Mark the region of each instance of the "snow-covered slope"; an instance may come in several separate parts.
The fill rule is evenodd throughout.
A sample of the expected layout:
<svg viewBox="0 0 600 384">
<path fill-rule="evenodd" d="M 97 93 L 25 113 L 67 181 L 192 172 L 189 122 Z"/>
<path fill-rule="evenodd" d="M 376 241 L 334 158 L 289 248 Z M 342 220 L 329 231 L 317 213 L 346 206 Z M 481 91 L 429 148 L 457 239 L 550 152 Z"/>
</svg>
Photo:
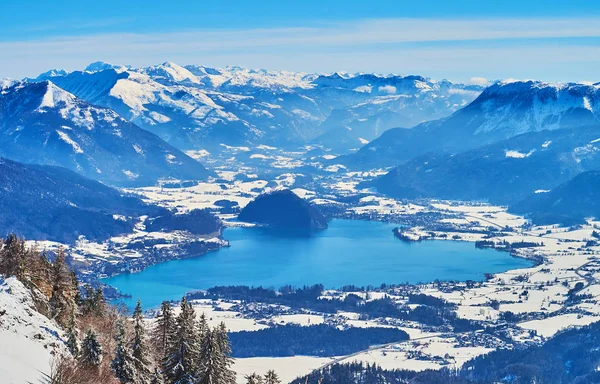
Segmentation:
<svg viewBox="0 0 600 384">
<path fill-rule="evenodd" d="M 46 80 L 34 83 L 16 82 L 0 89 L 0 155 L 22 162 L 55 165 L 59 165 L 73 170 L 90 178 L 123 185 L 154 184 L 159 177 L 172 177 L 186 179 L 200 179 L 206 177 L 208 173 L 202 165 L 154 135 L 129 122 L 110 109 L 92 105 Z"/>
<path fill-rule="evenodd" d="M 225 90 L 226 89 L 243 93 L 253 90 L 262 89 L 276 92 L 283 91 L 291 91 L 295 89 L 309 89 L 315 86 L 311 81 L 318 76 L 299 72 L 283 71 L 273 71 L 262 69 L 256 70 L 233 66 L 221 69 L 213 68 L 197 65 L 188 65 L 184 67 L 195 75 L 200 82 L 210 88 Z"/>
<path fill-rule="evenodd" d="M 463 200 L 486 200 L 501 204 L 510 204 L 541 191 L 549 190 L 561 183 L 567 181 L 581 172 L 600 169 L 600 123 L 589 126 L 527 133 L 459 153 L 447 154 L 430 154 L 417 157 L 396 167 L 384 176 L 364 185 L 376 187 L 378 191 L 395 197 L 410 198 L 424 197 Z"/>
<path fill-rule="evenodd" d="M 63 168 L 20 163 L 0 158 L 0 230 L 2 234 L 13 233 L 31 239 L 46 239 L 68 243 L 76 241 L 80 236 L 84 236 L 89 240 L 104 240 L 112 236 L 132 232 L 137 219 L 130 218 L 145 215 L 153 216 L 165 213 L 163 209 L 145 204 L 140 200 L 130 196 L 125 196 L 119 191 Z"/>
<path fill-rule="evenodd" d="M 483 88 L 450 83 L 446 81 L 436 82 L 416 76 L 349 75 L 343 78 L 338 75 L 326 76 L 283 71 L 252 70 L 238 67 L 219 69 L 195 65 L 183 66 L 169 62 L 141 69 L 114 66 L 104 63 L 94 63 L 85 71 L 78 71 L 50 78 L 59 86 L 91 103 L 111 108 L 134 123 L 182 149 L 218 148 L 220 144 L 235 145 L 264 144 L 278 146 L 303 145 L 332 129 L 348 125 L 361 137 L 371 140 L 388 128 L 399 126 L 410 127 L 420 122 L 448 115 L 475 98 Z"/>
<path fill-rule="evenodd" d="M 111 108 L 130 121 L 158 135 L 163 139 L 183 149 L 199 149 L 210 143 L 227 143 L 236 145 L 253 140 L 257 136 L 257 131 L 228 110 L 231 106 L 245 105 L 246 101 L 253 102 L 249 97 L 208 92 L 197 85 L 194 76 L 190 79 L 185 77 L 187 70 L 180 72 L 175 69 L 174 65 L 164 65 L 138 71 L 109 69 L 92 72 L 74 72 L 62 78 L 52 78 L 56 84 L 90 103 Z M 247 113 L 252 113 L 253 109 L 246 107 Z M 146 72 L 152 74 L 155 78 L 150 77 Z"/>
<path fill-rule="evenodd" d="M 67 352 L 62 337 L 63 333 L 59 327 L 37 310 L 31 293 L 23 284 L 13 277 L 5 279 L 0 274 L 0 381 L 4 384 L 14 384 L 37 383 L 42 382 L 44 375 L 50 373 L 53 354 Z"/>
<path fill-rule="evenodd" d="M 573 83 L 567 84 L 552 84 L 534 81 L 504 81 L 490 86 L 472 103 L 446 118 L 421 124 L 410 131 L 396 129 L 388 131 L 353 155 L 344 160 L 347 165 L 369 167 L 374 165 L 383 166 L 393 165 L 428 152 L 443 153 L 454 153 L 526 133 L 570 128 L 600 124 L 600 83 L 594 85 Z"/>
<path fill-rule="evenodd" d="M 157 81 L 161 80 L 168 84 L 173 82 L 180 83 L 186 83 L 199 84 L 200 80 L 191 72 L 187 69 L 172 62 L 167 62 L 162 64 L 145 68 L 141 71 Z"/>
<path fill-rule="evenodd" d="M 482 120 L 475 128 L 473 135 L 497 135 L 503 138 L 529 132 L 534 132 L 546 129 L 551 130 L 568 128 L 587 125 L 600 122 L 600 83 L 595 85 L 581 84 L 553 84 L 535 81 L 503 81 L 490 87 L 465 111 Z"/>
</svg>

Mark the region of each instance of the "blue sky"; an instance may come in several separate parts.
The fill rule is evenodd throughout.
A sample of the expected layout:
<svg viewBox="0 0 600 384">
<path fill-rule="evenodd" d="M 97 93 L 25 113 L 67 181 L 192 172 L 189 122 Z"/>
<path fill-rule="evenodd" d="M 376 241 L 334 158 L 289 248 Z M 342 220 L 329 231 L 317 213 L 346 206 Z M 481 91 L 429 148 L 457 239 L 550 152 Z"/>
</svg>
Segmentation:
<svg viewBox="0 0 600 384">
<path fill-rule="evenodd" d="M 600 81 L 600 4 L 596 1 L 567 0 L 526 1 L 340 1 L 336 0 L 174 1 L 125 1 L 108 0 L 91 2 L 63 0 L 16 1 L 8 0 L 0 3 L 0 78 L 32 76 L 51 68 L 80 69 L 90 62 L 98 60 L 140 66 L 172 61 L 182 64 L 201 64 L 215 66 L 238 65 L 256 68 L 283 69 L 311 72 L 349 71 L 413 74 L 464 81 L 477 77 L 492 79 L 503 78 L 535 78 L 550 81 Z"/>
</svg>

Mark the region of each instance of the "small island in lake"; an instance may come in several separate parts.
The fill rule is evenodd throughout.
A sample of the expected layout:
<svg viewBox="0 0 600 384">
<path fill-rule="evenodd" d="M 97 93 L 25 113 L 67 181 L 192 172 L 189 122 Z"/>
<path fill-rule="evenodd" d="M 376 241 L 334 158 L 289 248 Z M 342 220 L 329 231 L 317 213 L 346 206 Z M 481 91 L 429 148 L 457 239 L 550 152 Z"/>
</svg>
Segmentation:
<svg viewBox="0 0 600 384">
<path fill-rule="evenodd" d="M 267 225 L 271 227 L 285 229 L 295 229 L 318 230 L 328 228 L 327 220 L 320 210 L 298 196 L 289 190 L 278 190 L 272 192 L 260 195 L 243 208 L 238 217 L 242 221 Z"/>
</svg>

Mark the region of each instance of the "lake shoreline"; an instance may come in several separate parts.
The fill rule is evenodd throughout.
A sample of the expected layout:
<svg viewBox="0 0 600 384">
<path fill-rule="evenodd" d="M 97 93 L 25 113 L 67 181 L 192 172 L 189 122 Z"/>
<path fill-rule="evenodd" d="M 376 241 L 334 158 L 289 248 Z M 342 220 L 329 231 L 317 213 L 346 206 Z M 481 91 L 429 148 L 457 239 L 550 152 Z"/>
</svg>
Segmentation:
<svg viewBox="0 0 600 384">
<path fill-rule="evenodd" d="M 485 281 L 487 274 L 532 267 L 531 261 L 520 257 L 513 259 L 489 250 L 479 250 L 474 247 L 464 247 L 470 243 L 462 241 L 428 242 L 419 248 L 400 246 L 401 242 L 395 239 L 391 230 L 392 224 L 375 221 L 333 219 L 333 234 L 325 232 L 307 237 L 290 237 L 273 232 L 264 227 L 243 228 L 239 227 L 227 227 L 224 232 L 224 237 L 233 236 L 229 248 L 219 248 L 219 252 L 211 252 L 198 256 L 169 261 L 152 266 L 138 273 L 114 276 L 100 280 L 126 295 L 130 294 L 131 280 L 153 268 L 163 269 L 159 280 L 141 282 L 146 288 L 155 284 L 163 292 L 170 287 L 164 281 L 164 277 L 183 273 L 171 267 L 172 263 L 184 262 L 182 268 L 196 268 L 193 264 L 200 263 L 207 258 L 211 258 L 210 264 L 221 264 L 231 268 L 234 273 L 251 273 L 231 265 L 231 256 L 239 257 L 238 253 L 251 252 L 250 258 L 257 257 L 257 260 L 249 260 L 243 255 L 240 260 L 244 262 L 247 268 L 252 268 L 256 263 L 260 264 L 261 256 L 256 254 L 265 252 L 264 244 L 275 244 L 276 252 L 285 253 L 296 252 L 296 258 L 304 257 L 303 250 L 298 251 L 296 247 L 304 247 L 303 242 L 308 241 L 309 254 L 317 253 L 320 257 L 305 263 L 301 260 L 293 259 L 300 264 L 293 267 L 283 262 L 271 267 L 272 275 L 265 274 L 266 281 L 255 285 L 252 279 L 229 281 L 229 276 L 217 277 L 210 280 L 215 283 L 201 286 L 192 286 L 189 280 L 185 282 L 186 286 L 180 288 L 176 298 L 172 292 L 166 300 L 178 300 L 186 293 L 216 286 L 231 285 L 240 285 L 274 287 L 289 285 L 301 286 L 315 284 L 322 284 L 329 289 L 335 290 L 347 285 L 366 286 L 394 285 L 407 283 L 417 285 L 435 281 L 457 282 L 470 280 L 480 282 Z M 321 273 L 323 279 L 307 274 L 309 281 L 289 281 L 284 278 L 278 277 L 279 271 L 288 268 L 296 268 L 295 274 L 309 268 L 331 268 L 343 276 L 358 273 L 339 265 L 343 263 L 347 264 L 352 262 L 363 263 L 366 270 L 359 273 L 370 273 L 373 279 L 367 280 L 355 276 L 342 280 Z M 335 255 L 336 261 L 331 261 L 321 248 L 329 241 L 333 241 L 345 255 Z M 444 256 L 447 254 L 456 257 L 468 257 L 472 261 L 466 264 L 480 263 L 476 272 Z M 423 253 L 439 260 L 428 270 L 424 268 L 418 254 Z M 372 238 L 353 238 L 352 234 L 346 235 L 345 230 L 361 232 L 370 227 L 366 236 L 376 236 Z M 244 237 L 243 231 L 250 231 L 259 239 L 254 242 Z M 378 262 L 360 260 L 379 253 Z M 197 269 L 199 278 L 211 272 Z M 386 271 L 391 269 L 400 275 L 393 277 Z M 365 254 L 357 255 L 353 247 L 361 249 Z M 183 274 L 174 278 L 181 280 L 191 276 Z M 236 247 L 245 247 L 247 242 L 251 243 L 252 249 Z M 451 272 L 443 271 L 443 267 L 453 269 Z M 405 264 L 413 271 L 402 269 Z M 236 231 L 242 231 L 241 239 Z M 345 245 L 344 242 L 351 242 L 352 246 Z M 484 264 L 493 260 L 489 267 Z M 480 257 L 487 253 L 489 257 Z M 335 227 L 342 223 L 342 228 Z M 158 305 L 152 297 L 153 304 Z M 528 261 L 522 264 L 519 260 Z M 217 268 L 212 272 L 219 273 Z M 416 279 L 415 275 L 423 276 Z"/>
</svg>

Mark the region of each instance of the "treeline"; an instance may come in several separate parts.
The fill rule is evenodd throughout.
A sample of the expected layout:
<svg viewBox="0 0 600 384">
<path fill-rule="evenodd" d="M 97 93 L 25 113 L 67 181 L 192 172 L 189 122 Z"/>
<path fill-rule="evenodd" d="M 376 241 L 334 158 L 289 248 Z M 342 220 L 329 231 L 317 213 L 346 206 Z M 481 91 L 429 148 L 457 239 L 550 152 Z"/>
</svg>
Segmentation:
<svg viewBox="0 0 600 384">
<path fill-rule="evenodd" d="M 322 384 L 390 384 L 471 384 L 468 380 L 459 377 L 446 370 L 438 371 L 428 371 L 418 372 L 406 370 L 385 370 L 376 365 L 360 362 L 342 364 L 334 364 L 323 369 L 314 371 L 307 375 L 296 379 L 289 384 L 321 383 Z"/>
<path fill-rule="evenodd" d="M 600 323 L 595 323 L 582 328 L 566 330 L 558 334 L 540 346 L 535 346 L 514 350 L 498 350 L 476 358 L 466 363 L 459 372 L 461 376 L 473 381 L 486 382 L 496 382 L 509 375 L 514 378 L 511 382 L 515 384 L 528 383 L 596 383 L 600 382 L 600 374 L 597 370 L 600 359 Z"/>
<path fill-rule="evenodd" d="M 299 384 L 320 382 L 324 384 L 377 384 L 381 383 L 434 384 L 450 383 L 461 384 L 501 383 L 522 384 L 554 384 L 558 383 L 571 384 L 591 384 L 600 382 L 600 374 L 598 367 L 600 360 L 600 321 L 585 327 L 563 331 L 543 344 L 513 349 L 501 349 L 477 357 L 467 362 L 457 371 L 448 370 L 415 372 L 396 370 L 384 370 L 378 367 L 358 363 L 333 365 L 321 370 L 315 371 L 304 377 L 296 379 L 292 384 Z"/>
<path fill-rule="evenodd" d="M 279 357 L 299 355 L 318 356 L 326 357 L 348 355 L 369 348 L 370 346 L 408 340 L 410 336 L 405 332 L 395 328 L 351 328 L 343 330 L 324 324 L 309 326 L 291 325 L 278 326 L 257 331 L 244 331 L 230 333 L 230 338 L 234 352 L 233 357 Z"/>
<path fill-rule="evenodd" d="M 65 343 L 69 353 L 60 353 L 56 356 L 51 372 L 46 376 L 49 384 L 126 384 L 236 384 L 236 375 L 231 369 L 232 361 L 230 344 L 225 324 L 210 329 L 204 316 L 197 317 L 191 304 L 184 297 L 177 315 L 168 303 L 163 303 L 153 327 L 148 330 L 144 321 L 141 303 L 138 302 L 131 318 L 126 317 L 124 312 L 106 303 L 102 289 L 86 285 L 81 287 L 74 273 L 68 265 L 65 252 L 60 248 L 50 261 L 49 255 L 26 246 L 25 240 L 11 234 L 4 240 L 0 240 L 0 274 L 6 277 L 15 277 L 32 291 L 38 311 L 57 322 L 66 332 Z"/>
<path fill-rule="evenodd" d="M 398 305 L 388 296 L 371 300 L 366 300 L 355 294 L 347 294 L 344 299 L 332 298 L 321 298 L 325 288 L 321 285 L 314 285 L 300 288 L 294 288 L 290 286 L 281 287 L 278 291 L 261 287 L 233 286 L 211 288 L 204 292 L 196 292 L 188 294 L 188 298 L 201 299 L 224 299 L 284 305 L 296 309 L 306 309 L 318 312 L 335 314 L 339 311 L 355 312 L 370 318 L 387 317 L 418 322 L 428 325 L 435 326 L 448 325 L 459 331 L 466 331 L 480 329 L 480 324 L 456 317 L 455 306 L 440 299 L 422 294 L 415 294 L 409 295 L 409 304 L 422 304 L 413 308 L 406 305 Z"/>
<path fill-rule="evenodd" d="M 540 243 L 528 241 L 520 241 L 511 243 L 505 240 L 499 242 L 495 242 L 491 240 L 480 240 L 475 242 L 475 247 L 481 249 L 488 248 L 492 248 L 500 250 L 512 251 L 512 250 L 525 248 L 538 247 L 543 246 L 543 243 Z"/>
</svg>

